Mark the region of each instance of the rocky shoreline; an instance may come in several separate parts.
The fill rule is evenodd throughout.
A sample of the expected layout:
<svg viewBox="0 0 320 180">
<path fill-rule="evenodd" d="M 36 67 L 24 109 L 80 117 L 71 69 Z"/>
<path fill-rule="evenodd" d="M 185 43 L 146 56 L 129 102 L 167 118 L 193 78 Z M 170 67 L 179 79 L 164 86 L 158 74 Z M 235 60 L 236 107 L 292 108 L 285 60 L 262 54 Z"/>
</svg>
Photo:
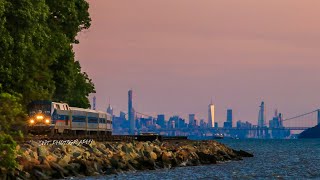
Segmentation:
<svg viewBox="0 0 320 180">
<path fill-rule="evenodd" d="M 93 141 L 88 144 L 74 145 L 48 144 L 44 145 L 38 142 L 32 141 L 18 145 L 16 149 L 20 152 L 17 157 L 18 167 L 14 172 L 8 173 L 2 178 L 37 179 L 56 179 L 74 176 L 77 177 L 94 176 L 106 174 L 114 174 L 125 171 L 140 170 L 151 170 L 165 168 L 171 168 L 181 166 L 193 166 L 205 164 L 215 164 L 218 162 L 233 160 L 242 160 L 243 157 L 252 157 L 253 155 L 244 151 L 240 151 L 234 150 L 216 141 L 196 141 L 162 142 L 158 141 L 150 142 L 133 142 L 129 143 L 123 142 L 97 142 Z"/>
</svg>

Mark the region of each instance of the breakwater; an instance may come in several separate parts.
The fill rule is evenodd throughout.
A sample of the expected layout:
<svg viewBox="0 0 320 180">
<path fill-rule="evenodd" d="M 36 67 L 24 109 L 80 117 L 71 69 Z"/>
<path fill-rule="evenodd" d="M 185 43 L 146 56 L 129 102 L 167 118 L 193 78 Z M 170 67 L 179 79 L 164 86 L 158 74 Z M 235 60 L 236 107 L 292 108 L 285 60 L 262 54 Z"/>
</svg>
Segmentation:
<svg viewBox="0 0 320 180">
<path fill-rule="evenodd" d="M 125 171 L 146 170 L 150 170 L 164 168 L 171 168 L 179 166 L 192 166 L 204 164 L 213 164 L 220 162 L 231 160 L 240 160 L 244 157 L 251 157 L 252 154 L 242 151 L 234 150 L 216 141 L 177 141 L 159 142 L 161 141 L 145 142 L 100 142 L 90 141 L 90 143 L 83 143 L 78 145 L 74 144 L 67 144 L 51 143 L 45 144 L 33 141 L 21 144 L 16 148 L 20 153 L 17 157 L 18 167 L 15 171 L 6 175 L 8 177 L 18 177 L 22 179 L 43 179 L 62 178 L 72 176 L 80 177 L 87 176 L 93 176 L 105 174 L 114 174 Z"/>
</svg>

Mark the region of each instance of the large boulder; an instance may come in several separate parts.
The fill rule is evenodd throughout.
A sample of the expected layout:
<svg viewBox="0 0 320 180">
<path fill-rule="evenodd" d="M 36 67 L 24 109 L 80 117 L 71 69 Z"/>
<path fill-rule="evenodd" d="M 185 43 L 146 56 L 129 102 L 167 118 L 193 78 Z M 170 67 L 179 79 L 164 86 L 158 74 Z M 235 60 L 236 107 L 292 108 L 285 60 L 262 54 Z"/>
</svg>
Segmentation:
<svg viewBox="0 0 320 180">
<path fill-rule="evenodd" d="M 57 158 L 58 159 L 56 155 L 51 153 L 51 154 L 46 157 L 47 161 L 50 162 L 57 162 Z"/>
<path fill-rule="evenodd" d="M 51 179 L 49 176 L 42 172 L 36 169 L 34 169 L 32 173 L 32 174 L 34 178 L 31 179 L 37 179 L 46 180 Z"/>
<path fill-rule="evenodd" d="M 41 156 L 46 157 L 49 153 L 46 147 L 44 146 L 39 146 L 37 149 L 38 156 Z"/>
<path fill-rule="evenodd" d="M 151 159 L 155 161 L 156 159 L 157 161 L 158 156 L 157 158 L 157 154 L 152 151 L 151 150 L 150 154 L 149 154 Z"/>
<path fill-rule="evenodd" d="M 137 160 L 141 166 L 141 170 L 146 169 L 150 170 L 154 170 L 155 168 L 155 162 L 154 160 L 147 157 L 141 157 L 137 158 Z"/>
<path fill-rule="evenodd" d="M 236 154 L 239 156 L 244 157 L 253 157 L 253 154 L 247 152 L 242 150 L 238 151 L 237 150 L 233 150 L 235 153 Z"/>
<path fill-rule="evenodd" d="M 75 159 L 81 159 L 82 157 L 80 152 L 75 152 L 72 154 L 72 158 Z"/>
<path fill-rule="evenodd" d="M 81 176 L 80 167 L 82 165 L 75 163 L 71 163 L 64 167 L 66 171 L 67 169 L 69 173 L 71 176 L 77 176 L 77 177 Z"/>
<path fill-rule="evenodd" d="M 58 164 L 54 162 L 50 162 L 50 167 L 54 170 L 56 171 L 53 173 L 53 177 L 56 178 L 64 178 L 64 177 L 69 175 L 68 172 L 68 170 L 63 167 L 62 167 Z"/>
<path fill-rule="evenodd" d="M 62 158 L 58 160 L 58 164 L 63 167 L 67 166 L 71 160 L 71 155 L 67 154 L 65 154 Z"/>
<path fill-rule="evenodd" d="M 197 154 L 199 158 L 200 163 L 203 164 L 216 164 L 217 162 L 217 160 L 215 156 L 211 154 L 207 154 L 203 152 L 197 152 Z"/>
</svg>

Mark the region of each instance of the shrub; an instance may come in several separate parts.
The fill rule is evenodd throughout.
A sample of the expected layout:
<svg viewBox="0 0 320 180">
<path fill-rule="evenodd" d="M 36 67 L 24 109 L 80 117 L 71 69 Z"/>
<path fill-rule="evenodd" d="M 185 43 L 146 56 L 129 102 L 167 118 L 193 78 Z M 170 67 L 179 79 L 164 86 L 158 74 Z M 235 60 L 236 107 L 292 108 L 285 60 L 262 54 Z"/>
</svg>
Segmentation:
<svg viewBox="0 0 320 180">
<path fill-rule="evenodd" d="M 0 134 L 0 168 L 4 168 L 7 170 L 11 170 L 17 167 L 16 156 L 16 148 L 17 144 L 10 135 L 9 135 L 2 132 Z"/>
<path fill-rule="evenodd" d="M 10 132 L 15 132 L 22 129 L 24 125 L 26 118 L 26 114 L 21 102 L 22 97 L 18 94 L 0 93 L 0 131 L 2 131 L 8 134 L 12 133 Z"/>
</svg>

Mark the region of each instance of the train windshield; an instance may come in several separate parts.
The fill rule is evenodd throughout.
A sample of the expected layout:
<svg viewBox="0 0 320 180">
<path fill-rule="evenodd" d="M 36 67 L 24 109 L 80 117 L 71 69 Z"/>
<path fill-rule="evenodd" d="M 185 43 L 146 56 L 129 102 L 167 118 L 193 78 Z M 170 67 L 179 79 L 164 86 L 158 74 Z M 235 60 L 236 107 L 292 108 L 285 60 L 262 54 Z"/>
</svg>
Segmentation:
<svg viewBox="0 0 320 180">
<path fill-rule="evenodd" d="M 34 103 L 30 103 L 28 107 L 28 111 L 29 115 L 33 115 L 39 113 L 43 113 L 47 115 L 50 115 L 51 113 L 51 103 L 49 102 L 32 102 Z"/>
</svg>

